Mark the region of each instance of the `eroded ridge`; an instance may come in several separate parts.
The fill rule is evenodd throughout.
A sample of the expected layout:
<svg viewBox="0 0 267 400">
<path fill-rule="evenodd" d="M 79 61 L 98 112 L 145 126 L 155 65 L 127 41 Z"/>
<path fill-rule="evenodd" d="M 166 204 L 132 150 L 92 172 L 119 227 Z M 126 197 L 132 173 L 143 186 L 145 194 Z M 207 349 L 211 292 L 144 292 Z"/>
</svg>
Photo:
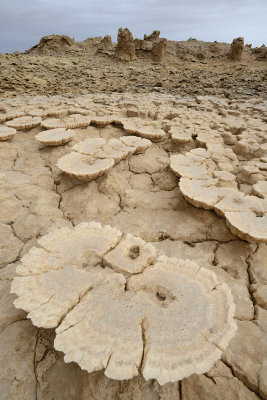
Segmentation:
<svg viewBox="0 0 267 400">
<path fill-rule="evenodd" d="M 157 258 L 156 249 L 150 244 L 129 234 L 124 237 L 118 229 L 92 222 L 79 224 L 74 229 L 64 228 L 58 229 L 38 240 L 40 248 L 33 248 L 21 259 L 21 263 L 17 268 L 18 277 L 14 278 L 11 291 L 19 296 L 14 303 L 16 307 L 24 309 L 35 326 L 46 328 L 56 328 L 55 348 L 65 353 L 65 362 L 77 362 L 81 368 L 91 372 L 104 369 L 107 377 L 119 380 L 130 379 L 141 373 L 146 380 L 155 379 L 162 385 L 168 382 L 174 382 L 195 373 L 200 374 L 208 371 L 219 358 L 236 332 L 236 324 L 234 320 L 235 307 L 230 290 L 226 284 L 219 281 L 215 273 L 190 261 L 162 256 Z"/>
<path fill-rule="evenodd" d="M 228 226 L 232 233 L 244 240 L 251 242 L 267 242 L 267 206 L 266 185 L 263 180 L 253 184 L 253 193 L 256 195 L 249 195 L 239 190 L 239 183 L 236 174 L 242 177 L 248 167 L 240 167 L 238 158 L 231 148 L 224 147 L 224 145 L 216 143 L 206 144 L 206 149 L 200 148 L 194 149 L 184 155 L 175 155 L 170 157 L 170 166 L 172 171 L 180 178 L 179 185 L 181 191 L 186 200 L 197 207 L 214 210 L 220 216 L 225 217 Z M 254 175 L 259 171 L 263 162 L 259 162 L 258 168 L 255 167 Z"/>
<path fill-rule="evenodd" d="M 122 160 L 133 154 L 143 153 L 143 152 L 152 145 L 151 140 L 128 136 L 117 139 L 111 139 L 107 142 L 104 138 L 93 138 L 87 139 L 77 144 L 72 148 L 74 151 L 60 158 L 57 163 L 58 168 L 65 173 L 80 180 L 89 181 L 95 179 L 112 169 L 113 166 Z"/>
</svg>

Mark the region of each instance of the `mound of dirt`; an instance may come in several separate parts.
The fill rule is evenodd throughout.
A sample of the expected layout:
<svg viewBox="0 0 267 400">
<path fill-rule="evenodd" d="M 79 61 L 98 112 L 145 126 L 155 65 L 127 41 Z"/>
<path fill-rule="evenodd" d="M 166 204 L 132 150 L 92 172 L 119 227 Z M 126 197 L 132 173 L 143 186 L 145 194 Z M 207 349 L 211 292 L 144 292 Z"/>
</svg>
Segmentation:
<svg viewBox="0 0 267 400">
<path fill-rule="evenodd" d="M 76 44 L 74 39 L 70 38 L 69 36 L 61 35 L 49 35 L 41 38 L 39 43 L 28 50 L 24 53 L 31 54 L 41 54 L 45 55 L 50 54 L 61 54 L 73 47 Z"/>
<path fill-rule="evenodd" d="M 264 44 L 260 47 L 257 47 L 253 49 L 252 50 L 256 57 L 256 60 L 263 60 L 267 61 L 267 48 Z"/>
</svg>

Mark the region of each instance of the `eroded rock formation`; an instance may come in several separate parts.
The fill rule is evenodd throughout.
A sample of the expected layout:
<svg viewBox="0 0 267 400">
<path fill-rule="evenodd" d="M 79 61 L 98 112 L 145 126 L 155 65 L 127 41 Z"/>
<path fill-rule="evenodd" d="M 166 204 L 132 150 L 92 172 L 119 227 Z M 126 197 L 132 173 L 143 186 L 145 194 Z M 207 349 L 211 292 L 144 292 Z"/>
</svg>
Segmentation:
<svg viewBox="0 0 267 400">
<path fill-rule="evenodd" d="M 167 39 L 165 38 L 161 38 L 153 44 L 152 52 L 153 58 L 154 61 L 159 62 L 163 60 L 166 54 Z"/>
<path fill-rule="evenodd" d="M 131 61 L 136 59 L 135 48 L 135 47 L 132 34 L 129 30 L 128 28 L 123 29 L 121 27 L 118 31 L 117 44 L 115 50 L 115 58 L 116 58 L 122 61 Z"/>
<path fill-rule="evenodd" d="M 105 37 L 101 39 L 101 41 L 98 46 L 97 52 L 100 53 L 102 53 L 110 55 L 113 50 L 113 45 L 112 40 L 110 35 L 106 35 Z"/>
<path fill-rule="evenodd" d="M 27 53 L 46 54 L 52 53 L 59 54 L 71 48 L 75 43 L 74 39 L 70 38 L 69 36 L 63 35 L 50 35 L 42 37 L 39 43 L 28 50 L 27 49 Z"/>
<path fill-rule="evenodd" d="M 244 48 L 244 38 L 240 37 L 238 37 L 232 41 L 231 48 L 231 52 L 230 57 L 234 60 L 238 61 L 242 59 L 241 58 Z"/>
</svg>

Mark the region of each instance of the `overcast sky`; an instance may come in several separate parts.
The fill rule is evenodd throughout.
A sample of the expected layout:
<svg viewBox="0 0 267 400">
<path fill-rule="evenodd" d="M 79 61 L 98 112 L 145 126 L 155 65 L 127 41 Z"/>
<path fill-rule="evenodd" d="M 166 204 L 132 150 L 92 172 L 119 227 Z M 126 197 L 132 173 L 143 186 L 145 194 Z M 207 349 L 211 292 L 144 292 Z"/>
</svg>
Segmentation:
<svg viewBox="0 0 267 400">
<path fill-rule="evenodd" d="M 241 36 L 245 37 L 245 43 L 252 43 L 253 47 L 267 44 L 267 0 L 0 0 L 0 52 L 22 51 L 39 42 L 41 37 L 50 34 L 64 34 L 79 40 L 83 40 L 89 37 L 111 35 L 113 40 L 116 41 L 118 27 L 128 27 L 132 32 L 134 37 L 143 37 L 144 33 L 150 33 L 156 29 L 161 30 L 161 36 L 173 40 L 186 40 L 191 37 L 207 41 L 220 41 L 231 42 L 234 37 Z"/>
</svg>

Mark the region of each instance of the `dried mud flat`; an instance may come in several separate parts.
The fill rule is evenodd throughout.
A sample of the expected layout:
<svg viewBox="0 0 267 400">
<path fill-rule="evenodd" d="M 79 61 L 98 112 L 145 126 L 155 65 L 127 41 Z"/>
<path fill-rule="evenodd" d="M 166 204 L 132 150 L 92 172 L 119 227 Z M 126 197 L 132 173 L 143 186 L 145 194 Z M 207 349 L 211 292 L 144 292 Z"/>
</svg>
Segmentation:
<svg viewBox="0 0 267 400">
<path fill-rule="evenodd" d="M 264 184 L 267 172 L 266 145 L 266 100 L 227 100 L 209 96 L 183 97 L 157 93 L 145 94 L 116 93 L 78 96 L 18 96 L 14 99 L 2 99 L 1 128 L 9 126 L 18 131 L 9 140 L 0 142 L 1 174 L 0 247 L 0 371 L 0 399 L 28 400 L 97 399 L 183 400 L 224 399 L 267 399 L 267 320 L 266 273 L 267 245 L 263 242 L 242 240 L 229 229 L 224 216 L 218 216 L 214 211 L 195 207 L 185 200 L 179 188 L 179 178 L 170 170 L 170 157 L 180 154 L 185 155 L 195 149 L 207 149 L 211 143 L 224 149 L 223 154 L 235 154 L 231 172 L 223 159 L 212 160 L 225 175 L 216 173 L 220 186 L 233 188 L 245 196 L 257 197 L 265 208 L 266 194 Z M 160 255 L 189 259 L 217 273 L 218 277 L 230 287 L 236 306 L 235 318 L 239 329 L 222 356 L 210 371 L 201 375 L 193 375 L 179 382 L 160 386 L 155 380 L 146 381 L 140 376 L 128 381 L 109 380 L 102 371 L 89 374 L 74 363 L 64 363 L 63 354 L 54 349 L 54 330 L 35 328 L 25 313 L 13 306 L 16 296 L 10 293 L 10 287 L 21 258 L 33 247 L 38 246 L 37 239 L 50 232 L 53 228 L 72 227 L 84 221 L 96 221 L 117 228 L 123 233 L 131 233 L 154 245 Z M 165 135 L 159 140 L 152 139 L 152 144 L 144 153 L 131 155 L 119 162 L 105 174 L 88 182 L 82 182 L 61 172 L 57 166 L 58 160 L 72 151 L 72 146 L 91 138 L 117 139 L 127 135 L 126 127 L 142 122 L 152 130 L 162 129 Z M 71 141 L 62 146 L 42 146 L 35 138 L 54 117 L 58 124 L 66 124 L 77 113 L 84 117 L 88 115 L 93 122 L 82 128 L 73 127 L 74 134 Z M 110 122 L 115 120 L 124 121 L 125 127 Z M 31 117 L 21 121 L 14 118 Z M 177 135 L 172 138 L 173 130 Z"/>
</svg>

